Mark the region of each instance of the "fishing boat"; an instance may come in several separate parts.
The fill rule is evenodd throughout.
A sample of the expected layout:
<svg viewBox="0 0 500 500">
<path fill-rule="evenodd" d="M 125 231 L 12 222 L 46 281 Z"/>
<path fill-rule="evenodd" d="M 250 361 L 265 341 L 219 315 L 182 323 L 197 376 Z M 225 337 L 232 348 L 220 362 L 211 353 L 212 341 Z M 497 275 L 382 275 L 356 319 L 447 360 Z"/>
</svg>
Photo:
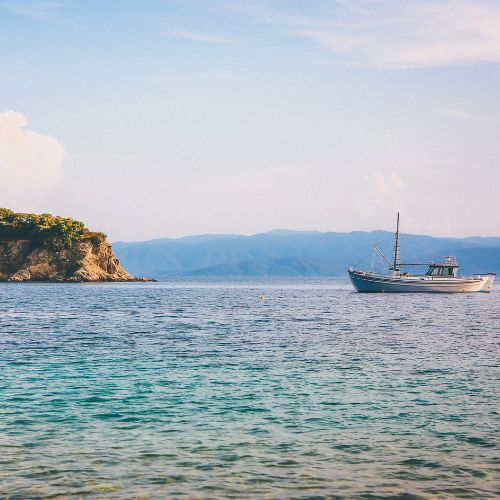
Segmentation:
<svg viewBox="0 0 500 500">
<path fill-rule="evenodd" d="M 350 279 L 355 289 L 359 292 L 429 292 L 442 293 L 475 292 L 491 292 L 493 285 L 495 273 L 476 274 L 469 277 L 458 276 L 459 266 L 453 256 L 445 256 L 440 264 L 432 262 L 427 264 L 411 263 L 405 264 L 400 262 L 400 240 L 399 221 L 400 217 L 398 212 L 394 244 L 394 249 L 392 262 L 388 260 L 375 244 L 373 249 L 380 254 L 389 266 L 389 274 L 381 274 L 370 271 L 355 270 L 352 266 L 348 270 Z M 426 264 L 429 268 L 425 274 L 412 274 L 408 272 L 402 272 L 401 268 L 408 266 L 421 266 Z"/>
</svg>

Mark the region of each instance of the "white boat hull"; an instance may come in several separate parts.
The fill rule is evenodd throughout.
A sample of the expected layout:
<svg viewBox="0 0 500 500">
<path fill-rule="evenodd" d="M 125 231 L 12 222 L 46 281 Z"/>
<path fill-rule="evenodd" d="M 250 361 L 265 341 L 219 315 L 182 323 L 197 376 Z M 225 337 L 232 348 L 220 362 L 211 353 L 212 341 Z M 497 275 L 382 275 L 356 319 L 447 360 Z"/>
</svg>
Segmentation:
<svg viewBox="0 0 500 500">
<path fill-rule="evenodd" d="M 475 276 L 470 278 L 418 276 L 403 275 L 399 276 L 383 275 L 350 269 L 349 268 L 348 273 L 354 288 L 359 292 L 390 292 L 402 293 L 406 292 L 419 293 L 446 293 L 489 292 L 492 290 L 495 274 L 491 273 L 483 276 Z"/>
</svg>

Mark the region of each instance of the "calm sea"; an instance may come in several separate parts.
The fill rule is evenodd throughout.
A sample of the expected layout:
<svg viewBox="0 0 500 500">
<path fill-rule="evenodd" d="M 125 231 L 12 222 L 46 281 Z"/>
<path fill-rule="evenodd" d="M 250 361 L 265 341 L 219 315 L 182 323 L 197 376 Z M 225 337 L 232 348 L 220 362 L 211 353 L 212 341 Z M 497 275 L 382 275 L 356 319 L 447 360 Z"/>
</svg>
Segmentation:
<svg viewBox="0 0 500 500">
<path fill-rule="evenodd" d="M 75 495 L 114 498 L 142 497 L 235 498 L 494 498 L 500 495 L 498 473 L 500 289 L 490 294 L 423 295 L 357 294 L 337 281 L 292 283 L 25 284 L 0 284 L 0 494 L 14 498 Z"/>
</svg>

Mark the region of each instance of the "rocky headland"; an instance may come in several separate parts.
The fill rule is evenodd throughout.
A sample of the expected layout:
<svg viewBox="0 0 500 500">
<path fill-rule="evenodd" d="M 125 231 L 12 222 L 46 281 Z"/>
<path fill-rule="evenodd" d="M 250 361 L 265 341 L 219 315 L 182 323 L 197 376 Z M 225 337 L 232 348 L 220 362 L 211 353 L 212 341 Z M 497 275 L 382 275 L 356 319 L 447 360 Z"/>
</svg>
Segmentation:
<svg viewBox="0 0 500 500">
<path fill-rule="evenodd" d="M 0 208 L 0 281 L 91 282 L 110 282 L 155 281 L 150 279 L 134 277 L 122 268 L 104 234 L 88 230 L 83 223 L 69 218 L 57 217 L 47 214 L 32 214 L 16 213 L 8 209 Z"/>
</svg>

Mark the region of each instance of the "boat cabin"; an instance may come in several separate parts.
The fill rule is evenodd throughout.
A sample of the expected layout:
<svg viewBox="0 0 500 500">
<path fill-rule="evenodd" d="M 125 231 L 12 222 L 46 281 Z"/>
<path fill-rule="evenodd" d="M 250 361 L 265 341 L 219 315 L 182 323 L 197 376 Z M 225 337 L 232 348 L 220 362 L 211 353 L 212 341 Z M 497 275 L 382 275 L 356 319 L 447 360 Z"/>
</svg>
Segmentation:
<svg viewBox="0 0 500 500">
<path fill-rule="evenodd" d="M 444 262 L 437 264 L 431 263 L 426 274 L 427 276 L 444 277 L 457 277 L 458 269 L 459 267 L 453 257 L 448 256 L 444 258 Z"/>
</svg>

